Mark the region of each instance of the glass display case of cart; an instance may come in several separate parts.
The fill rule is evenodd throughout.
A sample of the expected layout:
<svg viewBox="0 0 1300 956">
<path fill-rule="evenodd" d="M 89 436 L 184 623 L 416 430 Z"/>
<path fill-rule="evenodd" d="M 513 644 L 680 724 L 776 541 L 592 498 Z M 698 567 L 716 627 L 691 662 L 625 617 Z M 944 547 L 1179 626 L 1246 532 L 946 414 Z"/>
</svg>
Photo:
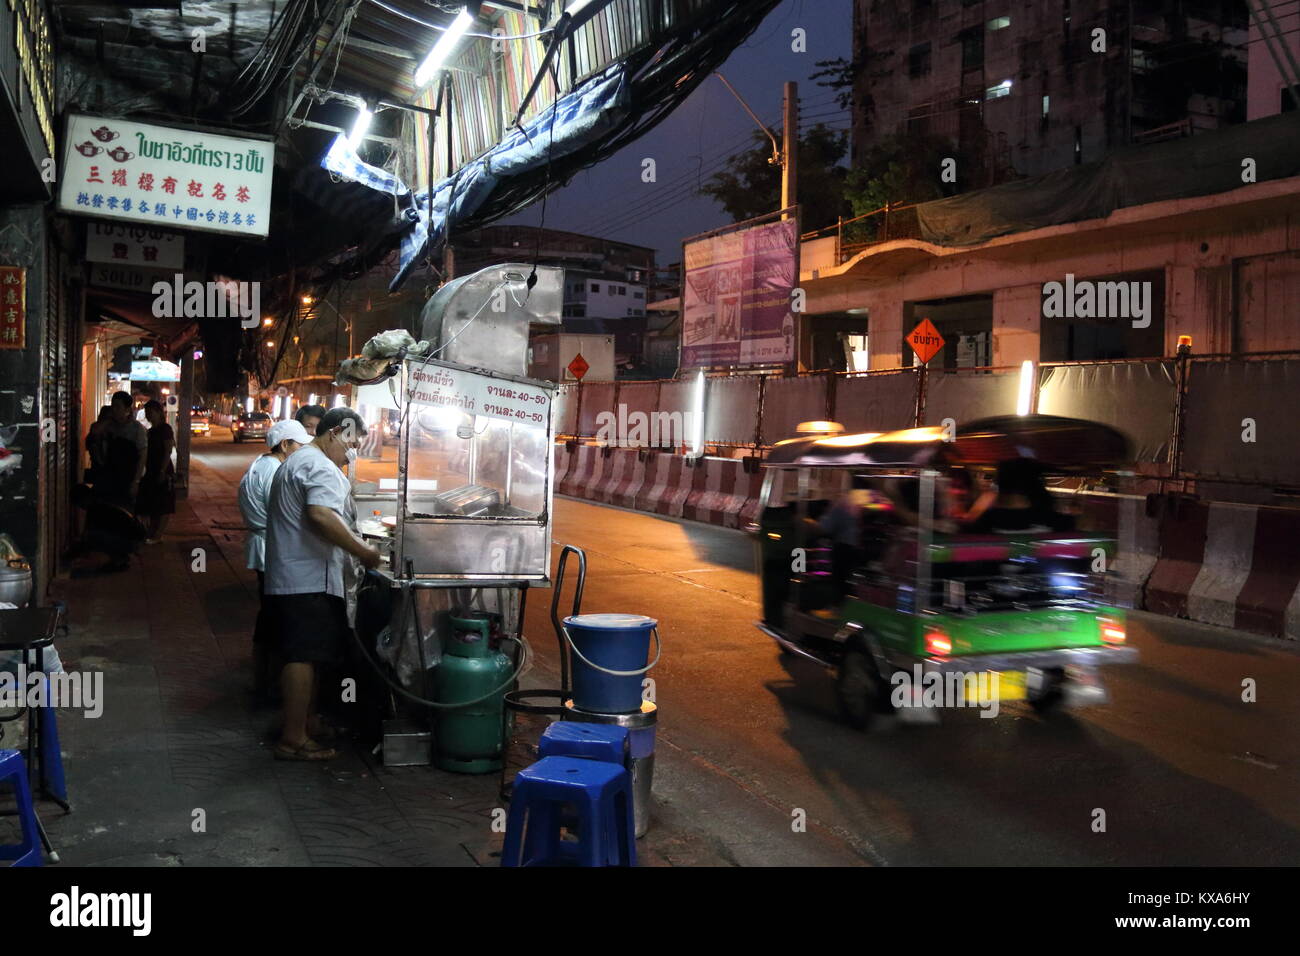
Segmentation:
<svg viewBox="0 0 1300 956">
<path fill-rule="evenodd" d="M 526 582 L 536 585 L 549 585 L 553 384 L 432 360 L 413 359 L 404 362 L 401 389 L 404 407 L 399 450 L 398 515 L 395 531 L 395 571 L 403 575 L 409 565 L 415 577 L 489 583 Z"/>
</svg>

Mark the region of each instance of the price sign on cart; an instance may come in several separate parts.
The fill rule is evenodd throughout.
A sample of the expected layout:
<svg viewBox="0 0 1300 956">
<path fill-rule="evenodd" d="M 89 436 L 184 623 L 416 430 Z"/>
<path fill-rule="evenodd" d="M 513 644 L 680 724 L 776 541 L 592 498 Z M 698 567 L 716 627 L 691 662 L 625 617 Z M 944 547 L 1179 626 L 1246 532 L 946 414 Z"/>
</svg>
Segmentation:
<svg viewBox="0 0 1300 956">
<path fill-rule="evenodd" d="M 546 428 L 549 421 L 551 390 L 535 384 L 473 371 L 448 364 L 412 361 L 407 363 L 408 376 L 407 387 L 409 400 L 412 404 L 454 409 L 469 415 L 480 415 L 509 421 L 528 426 Z"/>
</svg>

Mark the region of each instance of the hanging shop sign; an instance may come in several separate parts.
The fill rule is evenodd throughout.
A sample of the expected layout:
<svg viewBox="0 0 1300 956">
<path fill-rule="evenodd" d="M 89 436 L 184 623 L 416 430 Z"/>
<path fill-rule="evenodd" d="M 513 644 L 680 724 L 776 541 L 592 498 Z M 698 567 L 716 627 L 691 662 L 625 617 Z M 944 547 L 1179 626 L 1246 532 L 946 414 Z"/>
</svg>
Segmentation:
<svg viewBox="0 0 1300 956">
<path fill-rule="evenodd" d="M 87 226 L 86 259 L 91 262 L 139 266 L 177 271 L 184 269 L 184 239 L 182 235 L 145 225 L 133 225 L 91 221 Z"/>
<path fill-rule="evenodd" d="M 11 349 L 25 349 L 25 328 L 26 324 L 25 303 L 25 286 L 26 268 L 17 266 L 3 265 L 0 269 L 0 348 Z"/>
<path fill-rule="evenodd" d="M 682 367 L 780 364 L 795 360 L 795 325 L 792 294 L 798 280 L 798 222 L 793 218 L 686 241 L 684 251 Z"/>
<path fill-rule="evenodd" d="M 174 382 L 180 380 L 180 367 L 174 363 L 162 360 L 149 360 L 145 361 L 133 361 L 131 367 L 131 373 L 130 377 L 132 381 L 157 381 Z"/>
<path fill-rule="evenodd" d="M 154 285 L 159 282 L 171 284 L 174 275 L 163 270 L 98 263 L 90 263 L 88 283 L 92 287 L 147 293 L 151 293 Z"/>
<path fill-rule="evenodd" d="M 134 223 L 140 226 L 198 230 L 262 238 L 268 233 L 274 162 L 274 142 L 76 114 L 69 116 L 63 165 L 61 169 L 58 208 L 65 212 Z"/>
<path fill-rule="evenodd" d="M 43 4 L 32 0 L 9 0 L 8 6 L 14 13 L 14 42 L 19 68 L 27 88 L 33 113 L 48 155 L 53 156 L 55 151 L 55 140 L 53 128 L 54 76 L 54 61 L 50 28 Z"/>
</svg>

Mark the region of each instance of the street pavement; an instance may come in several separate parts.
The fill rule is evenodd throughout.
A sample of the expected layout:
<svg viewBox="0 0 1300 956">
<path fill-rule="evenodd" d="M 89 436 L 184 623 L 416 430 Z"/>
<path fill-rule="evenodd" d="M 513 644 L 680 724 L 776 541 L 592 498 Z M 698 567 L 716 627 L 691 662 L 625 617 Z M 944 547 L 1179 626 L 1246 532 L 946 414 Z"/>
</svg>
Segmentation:
<svg viewBox="0 0 1300 956">
<path fill-rule="evenodd" d="M 1142 653 L 1139 663 L 1105 670 L 1112 703 L 1061 719 L 1041 719 L 1024 705 L 1006 702 L 995 720 L 973 710 L 948 712 L 939 726 L 886 725 L 861 734 L 835 716 L 830 672 L 782 654 L 752 626 L 760 613 L 750 540 L 736 531 L 557 498 L 553 539 L 585 549 L 590 565 L 582 610 L 646 613 L 660 620 L 665 655 L 653 674 L 660 713 L 653 828 L 641 847 L 650 865 L 1165 865 L 1277 865 L 1300 861 L 1297 719 L 1300 653 L 1283 642 L 1138 613 L 1130 617 L 1130 640 Z M 195 440 L 190 515 L 146 560 L 151 627 L 114 641 L 109 637 L 135 609 L 122 575 L 68 586 L 94 595 L 73 608 L 74 632 L 64 656 L 115 665 L 128 648 L 139 692 L 159 695 L 140 719 L 141 737 L 117 737 L 145 774 L 149 753 L 174 750 L 171 778 L 152 789 L 144 805 L 171 814 L 188 812 L 196 787 L 218 801 L 227 820 L 251 817 L 216 845 L 182 833 L 153 843 L 141 836 L 118 855 L 111 834 L 132 828 L 127 808 L 93 804 L 128 800 L 136 781 L 124 765 L 88 789 L 70 768 L 75 797 L 96 819 L 74 825 L 80 813 L 51 822 L 51 834 L 89 862 L 454 863 L 492 865 L 499 840 L 485 825 L 494 805 L 495 778 L 464 778 L 427 768 L 384 769 L 370 755 L 355 755 L 329 769 L 272 763 L 264 737 L 273 713 L 250 713 L 241 700 L 255 587 L 239 563 L 242 533 L 234 500 L 234 485 L 260 446 L 232 444 L 218 428 L 213 437 Z M 555 685 L 557 650 L 547 614 L 551 591 L 530 597 L 526 633 L 539 659 L 527 685 Z M 222 557 L 200 588 L 161 554 L 210 540 Z M 94 738 L 107 732 L 79 719 L 64 746 L 98 754 Z M 1242 702 L 1242 683 L 1254 680 L 1257 702 Z M 232 765 L 218 756 L 233 739 L 239 756 Z M 270 811 L 251 808 L 275 787 Z"/>
</svg>

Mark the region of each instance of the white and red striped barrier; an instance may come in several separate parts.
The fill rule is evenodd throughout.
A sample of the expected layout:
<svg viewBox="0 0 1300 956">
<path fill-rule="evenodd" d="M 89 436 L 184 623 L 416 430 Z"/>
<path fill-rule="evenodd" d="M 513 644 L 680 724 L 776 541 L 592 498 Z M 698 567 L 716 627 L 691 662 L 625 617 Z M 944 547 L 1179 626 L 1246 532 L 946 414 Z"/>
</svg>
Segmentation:
<svg viewBox="0 0 1300 956">
<path fill-rule="evenodd" d="M 1068 510 L 1080 512 L 1081 529 L 1114 532 L 1117 540 L 1117 556 L 1109 568 L 1110 574 L 1107 579 L 1107 599 L 1119 607 L 1143 608 L 1143 592 L 1159 554 L 1159 524 L 1157 519 L 1146 514 L 1146 496 L 1125 495 L 1097 492 L 1063 493 L 1059 497 Z"/>
<path fill-rule="evenodd" d="M 1300 552 L 1295 543 L 1300 537 L 1300 511 L 1263 506 L 1185 500 L 1169 503 L 1161 520 L 1161 553 L 1146 587 L 1146 608 L 1157 613 L 1289 639 L 1300 639 Z"/>
</svg>

